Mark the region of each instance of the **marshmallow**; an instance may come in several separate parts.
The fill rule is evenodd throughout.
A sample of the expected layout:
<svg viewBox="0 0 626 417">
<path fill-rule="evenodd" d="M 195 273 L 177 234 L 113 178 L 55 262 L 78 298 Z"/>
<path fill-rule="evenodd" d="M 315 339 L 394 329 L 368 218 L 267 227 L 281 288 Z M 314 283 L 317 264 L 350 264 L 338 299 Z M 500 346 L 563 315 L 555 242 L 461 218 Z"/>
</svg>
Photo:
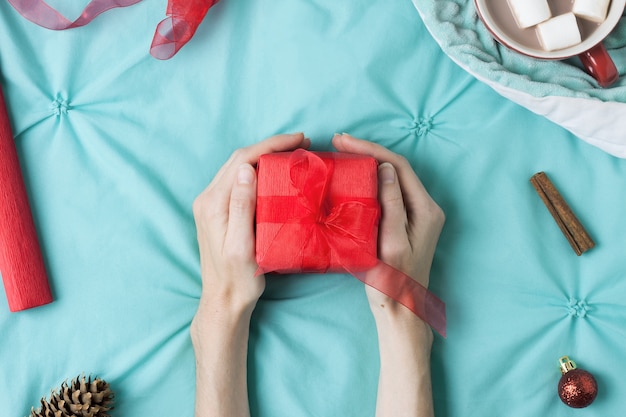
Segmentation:
<svg viewBox="0 0 626 417">
<path fill-rule="evenodd" d="M 552 16 L 547 0 L 507 0 L 512 13 L 519 28 L 523 29 L 530 27 L 547 20 Z"/>
<path fill-rule="evenodd" d="M 550 19 L 537 25 L 536 30 L 537 34 L 542 46 L 546 51 L 550 51 L 562 49 L 575 45 L 581 42 L 581 35 L 578 26 L 576 16 L 570 12 Z"/>
<path fill-rule="evenodd" d="M 573 7 L 572 12 L 576 15 L 587 20 L 597 23 L 602 23 L 606 18 L 609 4 L 611 0 L 575 0 Z"/>
</svg>

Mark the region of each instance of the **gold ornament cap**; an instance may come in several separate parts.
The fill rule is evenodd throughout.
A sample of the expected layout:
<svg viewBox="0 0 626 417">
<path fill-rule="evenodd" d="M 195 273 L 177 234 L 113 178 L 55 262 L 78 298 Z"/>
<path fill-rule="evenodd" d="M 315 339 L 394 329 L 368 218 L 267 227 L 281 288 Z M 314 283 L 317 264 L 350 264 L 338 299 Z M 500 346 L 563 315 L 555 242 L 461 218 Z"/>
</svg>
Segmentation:
<svg viewBox="0 0 626 417">
<path fill-rule="evenodd" d="M 568 356 L 564 356 L 559 359 L 559 361 L 560 369 L 562 374 L 564 374 L 568 372 L 577 368 L 575 362 L 571 360 Z"/>
</svg>

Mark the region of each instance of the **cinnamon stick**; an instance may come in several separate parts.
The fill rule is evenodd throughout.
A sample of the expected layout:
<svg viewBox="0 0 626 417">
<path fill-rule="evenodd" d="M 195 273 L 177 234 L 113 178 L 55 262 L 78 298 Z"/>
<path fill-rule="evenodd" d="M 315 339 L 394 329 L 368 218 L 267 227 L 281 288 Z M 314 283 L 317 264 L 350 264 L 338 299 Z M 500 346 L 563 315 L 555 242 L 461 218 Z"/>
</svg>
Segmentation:
<svg viewBox="0 0 626 417">
<path fill-rule="evenodd" d="M 567 203 L 544 172 L 539 172 L 532 176 L 530 181 L 553 217 L 559 227 L 575 252 L 579 256 L 586 251 L 594 247 L 596 245 L 583 226 L 574 214 Z"/>
</svg>

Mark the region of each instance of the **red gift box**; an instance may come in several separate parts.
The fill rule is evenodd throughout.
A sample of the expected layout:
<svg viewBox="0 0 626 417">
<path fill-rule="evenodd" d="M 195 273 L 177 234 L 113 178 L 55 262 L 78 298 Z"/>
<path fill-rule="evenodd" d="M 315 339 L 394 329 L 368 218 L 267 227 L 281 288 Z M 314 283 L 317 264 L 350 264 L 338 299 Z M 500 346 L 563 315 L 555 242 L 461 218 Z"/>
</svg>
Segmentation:
<svg viewBox="0 0 626 417">
<path fill-rule="evenodd" d="M 366 284 L 380 291 L 408 308 L 445 337 L 446 329 L 445 304 L 414 279 L 377 259 L 378 227 L 381 210 L 378 202 L 377 161 L 371 157 L 343 153 L 311 152 L 301 149 L 288 153 L 277 153 L 262 155 L 257 166 L 256 247 L 256 258 L 259 268 L 258 273 L 348 272 Z"/>
<path fill-rule="evenodd" d="M 257 167 L 258 173 L 256 225 L 256 250 L 258 267 L 264 272 L 292 273 L 297 272 L 356 272 L 368 270 L 377 264 L 377 240 L 380 209 L 377 197 L 377 161 L 370 157 L 344 153 L 310 152 L 301 149 L 296 151 L 261 155 Z"/>
</svg>

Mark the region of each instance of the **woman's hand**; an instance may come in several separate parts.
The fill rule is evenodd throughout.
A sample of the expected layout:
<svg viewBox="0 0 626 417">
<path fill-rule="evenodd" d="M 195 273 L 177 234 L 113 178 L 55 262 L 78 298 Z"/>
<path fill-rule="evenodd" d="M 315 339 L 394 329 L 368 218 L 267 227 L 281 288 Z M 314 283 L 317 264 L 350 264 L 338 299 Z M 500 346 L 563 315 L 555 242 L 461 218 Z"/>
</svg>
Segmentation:
<svg viewBox="0 0 626 417">
<path fill-rule="evenodd" d="M 378 251 L 381 260 L 410 276 L 424 286 L 428 287 L 430 270 L 436 246 L 445 218 L 442 210 L 431 198 L 405 158 L 379 145 L 354 138 L 346 134 L 333 137 L 333 145 L 340 151 L 372 156 L 379 161 L 379 195 L 382 211 L 379 233 Z M 373 288 L 366 286 L 366 293 L 376 322 L 380 354 L 380 370 L 376 417 L 398 416 L 429 417 L 434 416 L 430 371 L 430 352 L 433 339 L 432 331 L 426 324 L 405 307 Z"/>
<path fill-rule="evenodd" d="M 278 135 L 248 147 L 237 150 L 219 171 L 212 182 L 195 200 L 193 208 L 199 246 L 203 289 L 198 310 L 191 325 L 191 336 L 196 358 L 196 417 L 249 417 L 246 364 L 250 321 L 252 312 L 265 287 L 265 276 L 256 276 L 254 217 L 256 202 L 256 174 L 253 167 L 261 155 L 267 153 L 292 150 L 299 147 L 307 148 L 311 142 L 299 133 L 290 135 Z"/>
<path fill-rule="evenodd" d="M 445 219 L 444 213 L 429 195 L 406 159 L 377 144 L 354 138 L 346 134 L 333 137 L 333 144 L 339 151 L 369 155 L 379 160 L 379 197 L 382 213 L 379 229 L 379 256 L 381 260 L 410 276 L 424 286 L 428 287 L 430 270 L 435 250 Z M 376 290 L 368 286 L 367 295 L 373 308 L 394 302 Z"/>
<path fill-rule="evenodd" d="M 254 216 L 256 204 L 256 174 L 254 166 L 262 154 L 292 150 L 299 147 L 309 147 L 310 141 L 301 133 L 274 136 L 261 142 L 235 151 L 210 184 L 194 201 L 193 211 L 196 224 L 200 255 L 202 282 L 203 287 L 201 304 L 209 303 L 221 306 L 225 303 L 239 308 L 253 308 L 264 289 L 265 281 L 263 276 L 254 277 L 257 267 L 255 256 Z"/>
</svg>

